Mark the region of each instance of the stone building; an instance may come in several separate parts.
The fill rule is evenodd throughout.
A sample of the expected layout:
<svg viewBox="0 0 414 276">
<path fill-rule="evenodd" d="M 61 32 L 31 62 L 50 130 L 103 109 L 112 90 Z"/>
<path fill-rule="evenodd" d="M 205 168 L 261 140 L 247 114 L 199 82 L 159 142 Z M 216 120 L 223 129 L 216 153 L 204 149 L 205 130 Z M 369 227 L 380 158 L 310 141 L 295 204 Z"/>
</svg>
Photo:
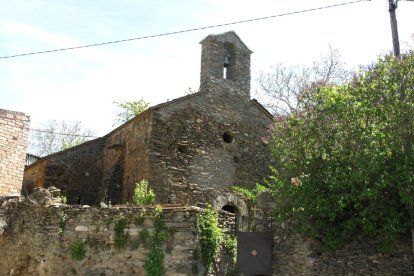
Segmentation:
<svg viewBox="0 0 414 276">
<path fill-rule="evenodd" d="M 250 58 L 251 52 L 233 31 L 218 35 L 209 35 L 202 42 L 200 88 L 198 92 L 152 107 L 103 137 L 46 157 L 26 168 L 24 180 L 24 191 L 30 193 L 34 187 L 43 187 L 56 186 L 68 197 L 68 203 L 97 204 L 101 201 L 116 203 L 124 203 L 131 200 L 135 184 L 145 178 L 156 194 L 156 201 L 163 203 L 182 203 L 186 204 L 209 203 L 219 209 L 223 207 L 246 214 L 246 205 L 232 193 L 232 186 L 252 187 L 268 175 L 271 157 L 265 138 L 268 126 L 272 123 L 273 117 L 255 100 L 250 100 Z"/>
<path fill-rule="evenodd" d="M 0 110 L 0 196 L 10 194 L 20 194 L 22 186 L 24 167 L 27 147 L 28 145 L 28 139 L 29 117 L 23 113 L 1 109 Z"/>
</svg>

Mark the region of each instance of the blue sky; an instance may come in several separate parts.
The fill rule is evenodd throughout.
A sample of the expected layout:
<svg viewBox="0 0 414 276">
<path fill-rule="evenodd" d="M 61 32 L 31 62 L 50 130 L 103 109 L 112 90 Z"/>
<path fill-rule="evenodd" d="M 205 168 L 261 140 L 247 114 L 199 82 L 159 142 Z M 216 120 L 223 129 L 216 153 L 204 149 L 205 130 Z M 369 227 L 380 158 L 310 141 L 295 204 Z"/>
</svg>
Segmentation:
<svg viewBox="0 0 414 276">
<path fill-rule="evenodd" d="M 268 71 L 271 65 L 281 62 L 287 65 L 309 64 L 327 50 L 329 44 L 339 49 L 344 62 L 351 68 L 374 62 L 377 56 L 392 50 L 390 25 L 387 0 L 373 0 L 334 8 L 260 21 L 181 34 L 76 50 L 6 59 L 0 59 L 0 108 L 24 112 L 31 116 L 31 127 L 36 129 L 42 121 L 53 119 L 82 121 L 83 125 L 94 130 L 97 135 L 104 135 L 112 129 L 116 111 L 112 102 L 141 99 L 147 100 L 153 105 L 185 95 L 186 90 L 198 90 L 200 67 L 200 41 L 207 35 L 234 30 L 252 51 L 252 96 L 257 88 L 255 81 L 260 71 Z M 214 0 L 207 1 L 193 0 L 112 0 L 90 1 L 78 0 L 66 1 L 16 0 L 10 1 L 2 0 L 0 15 L 0 56 L 4 56 L 150 35 L 218 24 L 349 2 L 345 0 L 308 0 L 272 1 Z M 414 2 L 400 1 L 397 13 L 401 49 L 409 49 L 408 43 L 414 43 L 410 37 L 414 32 Z"/>
</svg>

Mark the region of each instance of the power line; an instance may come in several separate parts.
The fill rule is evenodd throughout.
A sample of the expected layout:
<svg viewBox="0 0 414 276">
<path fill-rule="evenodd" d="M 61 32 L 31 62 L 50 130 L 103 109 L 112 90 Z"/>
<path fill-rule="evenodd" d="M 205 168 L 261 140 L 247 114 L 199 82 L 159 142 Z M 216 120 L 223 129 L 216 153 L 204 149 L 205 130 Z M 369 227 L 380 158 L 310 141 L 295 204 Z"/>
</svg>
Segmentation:
<svg viewBox="0 0 414 276">
<path fill-rule="evenodd" d="M 30 131 L 34 131 L 44 133 L 56 135 L 68 136 L 75 137 L 89 138 L 93 139 L 104 138 L 107 136 L 96 136 L 90 135 L 74 134 L 68 133 L 56 132 L 48 130 L 35 129 L 29 128 Z M 120 137 L 123 139 L 147 139 L 150 137 L 146 137 L 135 136 L 131 137 Z"/>
<path fill-rule="evenodd" d="M 91 44 L 79 46 L 69 47 L 43 51 L 33 52 L 26 53 L 0 57 L 0 59 L 5 59 L 33 55 L 49 53 L 71 50 L 86 48 L 105 45 L 112 44 L 127 42 L 136 40 L 140 40 L 158 37 L 173 35 L 190 32 L 208 29 L 239 24 L 270 19 L 280 17 L 303 13 L 326 9 L 336 7 L 348 5 L 363 2 L 371 0 L 358 0 L 356 1 L 346 2 L 337 4 L 314 8 L 285 13 L 274 15 L 256 18 L 237 21 L 201 27 L 164 33 L 145 36 L 126 39 L 117 40 L 105 42 Z"/>
<path fill-rule="evenodd" d="M 30 131 L 34 131 L 44 133 L 59 135 L 68 136 L 78 137 L 89 138 L 100 138 L 102 137 L 89 135 L 73 134 L 67 133 L 55 132 L 47 130 L 35 129 L 29 128 Z"/>
</svg>

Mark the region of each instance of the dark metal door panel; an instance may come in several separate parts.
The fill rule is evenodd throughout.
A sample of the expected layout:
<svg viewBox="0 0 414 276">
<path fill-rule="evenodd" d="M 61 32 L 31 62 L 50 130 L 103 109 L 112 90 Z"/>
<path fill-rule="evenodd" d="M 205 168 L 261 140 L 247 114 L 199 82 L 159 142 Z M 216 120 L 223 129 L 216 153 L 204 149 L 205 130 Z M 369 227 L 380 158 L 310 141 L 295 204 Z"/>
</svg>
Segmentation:
<svg viewBox="0 0 414 276">
<path fill-rule="evenodd" d="M 268 232 L 239 232 L 237 235 L 237 265 L 239 273 L 248 274 L 253 274 L 272 275 L 272 234 Z"/>
</svg>

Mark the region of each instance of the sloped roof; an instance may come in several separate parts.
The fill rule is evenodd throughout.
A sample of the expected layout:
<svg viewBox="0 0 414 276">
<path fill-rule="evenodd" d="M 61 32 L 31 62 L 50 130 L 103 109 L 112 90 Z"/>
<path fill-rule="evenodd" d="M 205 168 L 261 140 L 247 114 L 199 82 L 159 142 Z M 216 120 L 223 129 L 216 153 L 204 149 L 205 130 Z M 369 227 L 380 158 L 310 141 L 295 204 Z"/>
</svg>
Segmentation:
<svg viewBox="0 0 414 276">
<path fill-rule="evenodd" d="M 211 34 L 206 37 L 201 41 L 200 40 L 200 44 L 202 44 L 207 40 L 210 38 L 214 38 L 223 42 L 232 42 L 237 41 L 239 46 L 240 44 L 244 49 L 246 51 L 250 53 L 250 54 L 253 53 L 240 38 L 234 31 L 229 31 L 224 33 L 218 34 Z"/>
</svg>

